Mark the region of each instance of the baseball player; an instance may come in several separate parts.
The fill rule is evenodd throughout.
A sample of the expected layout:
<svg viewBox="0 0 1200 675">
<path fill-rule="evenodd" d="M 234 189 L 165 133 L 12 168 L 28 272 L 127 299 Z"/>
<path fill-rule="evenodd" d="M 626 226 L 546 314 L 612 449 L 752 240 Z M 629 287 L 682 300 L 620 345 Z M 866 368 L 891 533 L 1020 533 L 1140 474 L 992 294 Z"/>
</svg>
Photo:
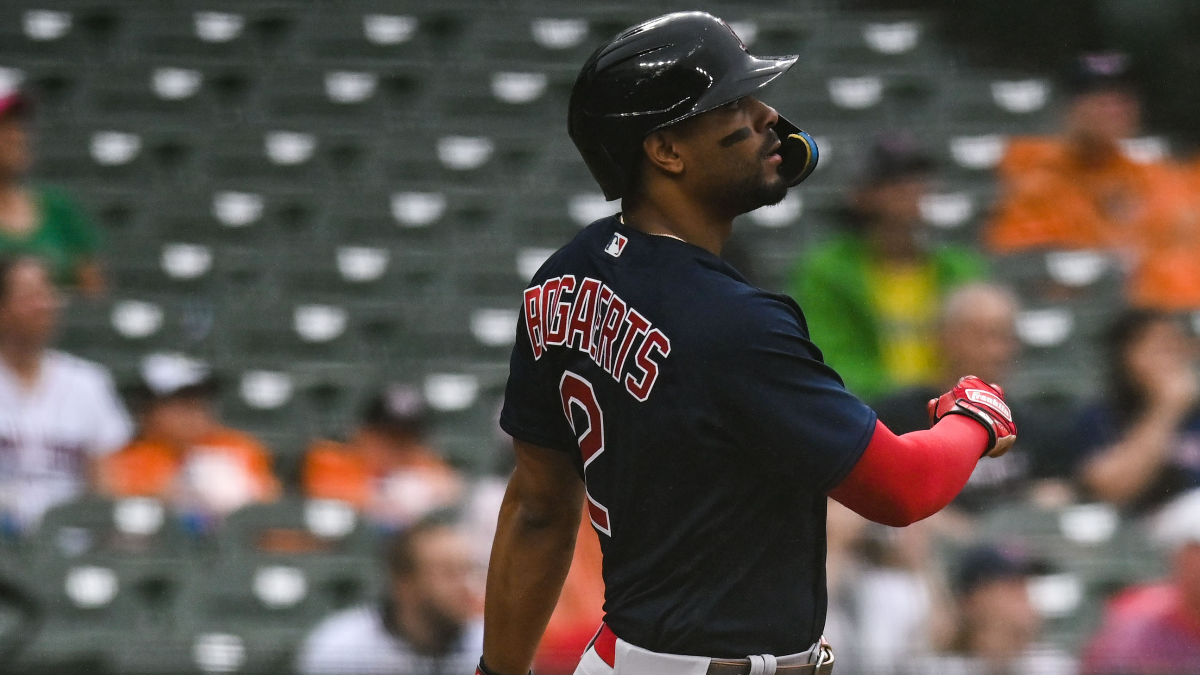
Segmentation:
<svg viewBox="0 0 1200 675">
<path fill-rule="evenodd" d="M 488 577 L 481 675 L 525 675 L 568 569 L 581 508 L 586 508 L 603 549 L 606 617 L 575 672 L 584 675 L 806 675 L 832 672 L 832 650 L 821 638 L 826 611 L 825 532 L 827 495 L 878 523 L 901 526 L 929 516 L 955 497 L 982 456 L 1002 454 L 1015 440 L 1015 429 L 999 389 L 969 376 L 929 406 L 933 428 L 896 437 L 845 387 L 810 339 L 802 312 L 792 299 L 754 287 L 718 256 L 735 216 L 779 200 L 812 171 L 818 156 L 812 139 L 753 95 L 796 63 L 797 57 L 755 58 L 722 20 L 705 13 L 689 12 L 665 15 L 626 30 L 599 48 L 584 65 L 571 94 L 568 131 L 607 198 L 622 199 L 622 213 L 594 222 L 546 262 L 526 289 L 500 425 L 514 438 L 517 461 L 501 510 Z"/>
</svg>

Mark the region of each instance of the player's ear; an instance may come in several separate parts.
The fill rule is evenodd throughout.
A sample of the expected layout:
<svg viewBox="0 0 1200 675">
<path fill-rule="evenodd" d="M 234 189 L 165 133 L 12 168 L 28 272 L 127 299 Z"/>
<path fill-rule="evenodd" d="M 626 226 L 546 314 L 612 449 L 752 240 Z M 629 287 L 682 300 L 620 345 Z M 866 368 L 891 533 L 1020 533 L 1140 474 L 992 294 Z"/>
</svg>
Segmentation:
<svg viewBox="0 0 1200 675">
<path fill-rule="evenodd" d="M 656 167 L 669 174 L 676 175 L 681 174 L 684 169 L 683 158 L 677 145 L 678 140 L 664 130 L 659 130 L 648 135 L 643 142 L 643 148 L 646 156 L 651 165 Z"/>
</svg>

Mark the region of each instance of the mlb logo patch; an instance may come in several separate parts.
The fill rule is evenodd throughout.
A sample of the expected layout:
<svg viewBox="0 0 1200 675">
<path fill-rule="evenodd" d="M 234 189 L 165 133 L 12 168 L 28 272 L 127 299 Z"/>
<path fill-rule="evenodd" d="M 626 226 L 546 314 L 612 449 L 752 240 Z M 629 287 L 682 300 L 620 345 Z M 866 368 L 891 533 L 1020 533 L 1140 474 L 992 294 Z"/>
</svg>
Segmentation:
<svg viewBox="0 0 1200 675">
<path fill-rule="evenodd" d="M 613 237 L 604 249 L 605 252 L 614 257 L 619 257 L 623 251 L 628 242 L 628 238 L 618 233 L 614 233 Z"/>
</svg>

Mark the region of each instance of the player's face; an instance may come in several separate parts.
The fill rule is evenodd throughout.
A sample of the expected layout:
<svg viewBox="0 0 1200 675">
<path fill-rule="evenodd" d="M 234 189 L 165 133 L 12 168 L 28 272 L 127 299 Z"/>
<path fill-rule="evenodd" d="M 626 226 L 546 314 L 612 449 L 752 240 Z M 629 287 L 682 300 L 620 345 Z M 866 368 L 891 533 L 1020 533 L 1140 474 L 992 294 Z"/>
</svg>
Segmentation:
<svg viewBox="0 0 1200 675">
<path fill-rule="evenodd" d="M 4 280 L 5 292 L 0 301 L 0 335 L 30 347 L 42 346 L 49 342 L 55 330 L 60 302 L 60 297 L 44 266 L 32 259 L 25 259 L 14 265 L 9 271 L 8 279 Z"/>
<path fill-rule="evenodd" d="M 783 159 L 778 153 L 780 141 L 773 127 L 779 119 L 776 111 L 752 96 L 747 96 L 729 104 L 695 117 L 686 124 L 681 149 L 692 194 L 727 213 L 739 214 L 782 201 L 788 187 L 778 172 Z"/>
</svg>

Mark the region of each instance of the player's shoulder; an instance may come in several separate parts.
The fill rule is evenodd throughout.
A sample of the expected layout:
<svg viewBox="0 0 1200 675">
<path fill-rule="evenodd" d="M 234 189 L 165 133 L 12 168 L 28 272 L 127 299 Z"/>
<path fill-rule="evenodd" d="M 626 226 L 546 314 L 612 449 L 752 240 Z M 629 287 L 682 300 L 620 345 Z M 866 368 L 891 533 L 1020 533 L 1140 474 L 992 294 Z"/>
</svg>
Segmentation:
<svg viewBox="0 0 1200 675">
<path fill-rule="evenodd" d="M 781 335 L 807 336 L 807 330 L 800 307 L 791 297 L 754 286 L 738 276 L 732 276 L 714 268 L 707 273 L 699 273 L 694 276 L 686 312 L 709 339 L 710 343 L 720 348 L 733 350 Z"/>
<path fill-rule="evenodd" d="M 531 283 L 537 284 L 556 276 L 576 273 L 607 248 L 614 257 L 620 256 L 628 242 L 628 237 L 618 234 L 616 230 L 620 224 L 619 216 L 615 214 L 593 222 L 579 232 L 567 243 L 561 247 L 547 258 L 532 278 Z M 614 246 L 608 246 L 609 242 L 616 240 Z"/>
</svg>

